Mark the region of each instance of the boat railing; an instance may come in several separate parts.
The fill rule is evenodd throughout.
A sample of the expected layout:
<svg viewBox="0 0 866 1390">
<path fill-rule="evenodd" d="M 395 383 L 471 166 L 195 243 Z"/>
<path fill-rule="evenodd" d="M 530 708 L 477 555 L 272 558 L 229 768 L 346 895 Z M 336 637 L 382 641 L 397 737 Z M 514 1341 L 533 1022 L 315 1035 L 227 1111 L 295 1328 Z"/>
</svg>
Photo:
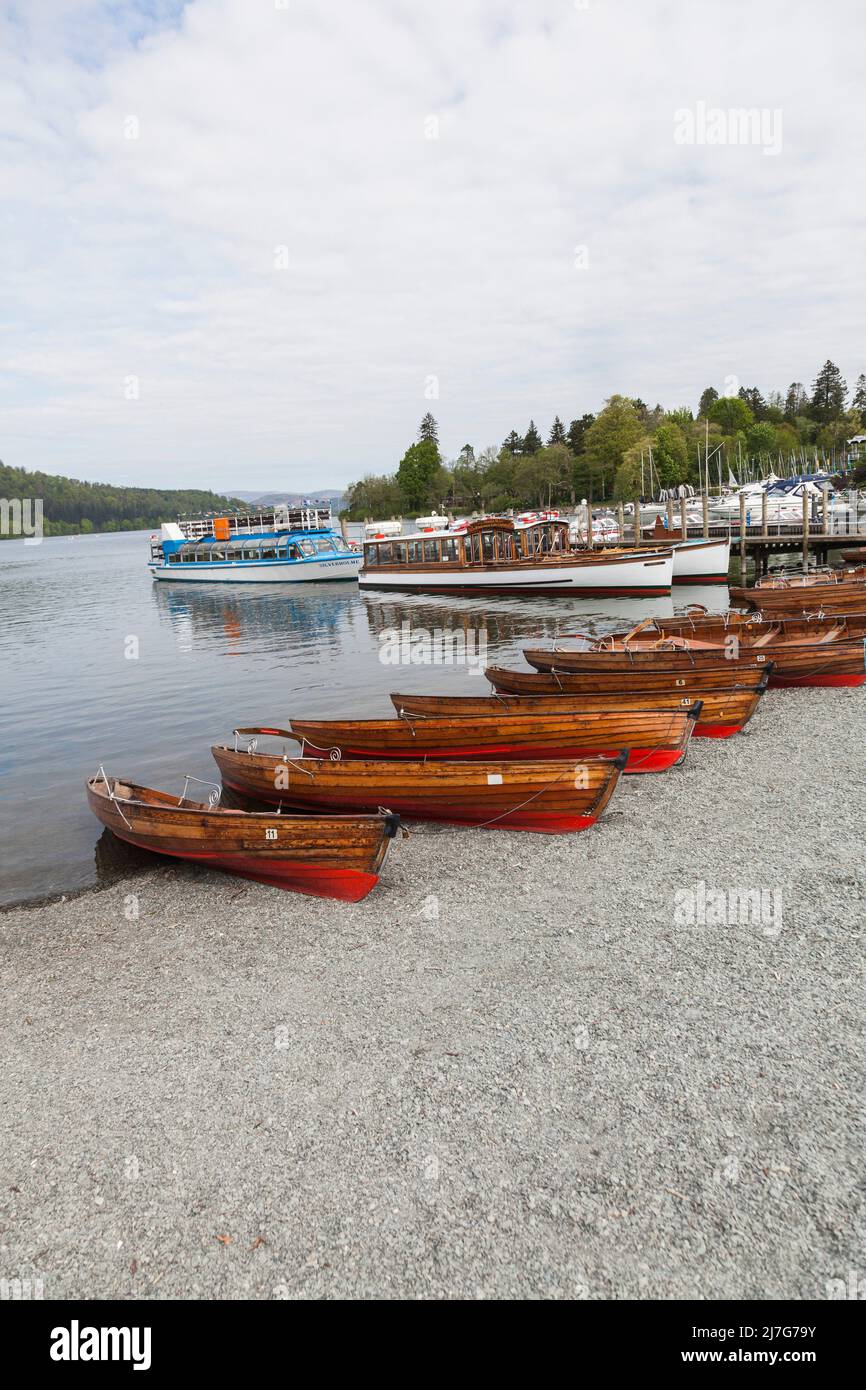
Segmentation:
<svg viewBox="0 0 866 1390">
<path fill-rule="evenodd" d="M 298 508 L 280 506 L 241 513 L 212 513 L 190 517 L 178 517 L 177 524 L 186 539 L 194 540 L 213 535 L 215 522 L 224 522 L 230 534 L 247 535 L 286 530 L 310 531 L 333 529 L 333 520 L 330 506 L 312 506 Z"/>
<path fill-rule="evenodd" d="M 215 809 L 219 804 L 221 799 L 222 789 L 220 785 L 211 781 L 206 781 L 188 774 L 185 777 L 183 789 L 180 797 L 178 801 L 178 807 L 182 806 L 187 796 L 189 785 L 192 782 L 211 788 L 208 797 L 208 805 Z"/>
</svg>

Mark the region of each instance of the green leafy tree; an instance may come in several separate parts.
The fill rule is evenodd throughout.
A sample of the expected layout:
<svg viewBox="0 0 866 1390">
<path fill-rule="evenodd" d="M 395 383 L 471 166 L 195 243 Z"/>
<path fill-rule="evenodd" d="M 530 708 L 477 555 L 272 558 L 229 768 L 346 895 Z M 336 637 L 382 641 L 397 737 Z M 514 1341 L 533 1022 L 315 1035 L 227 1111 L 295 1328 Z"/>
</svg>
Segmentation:
<svg viewBox="0 0 866 1390">
<path fill-rule="evenodd" d="M 483 508 L 490 511 L 502 510 L 520 504 L 517 486 L 517 474 L 521 461 L 520 457 L 503 446 L 498 455 L 483 472 L 480 487 Z"/>
<path fill-rule="evenodd" d="M 383 520 L 402 514 L 403 498 L 395 476 L 381 476 L 367 475 L 349 487 L 344 497 L 344 513 L 349 520 L 360 521 L 367 519 Z"/>
<path fill-rule="evenodd" d="M 708 386 L 702 393 L 698 407 L 698 417 L 704 419 L 708 417 L 711 408 L 715 401 L 719 400 L 719 393 L 714 387 Z"/>
<path fill-rule="evenodd" d="M 563 444 L 554 444 L 526 456 L 519 460 L 515 481 L 517 491 L 521 505 L 543 508 L 563 499 L 570 488 L 573 461 L 567 446 Z"/>
<path fill-rule="evenodd" d="M 579 456 L 585 452 L 585 440 L 586 432 L 596 419 L 592 413 L 586 413 L 578 419 L 572 419 L 567 434 L 568 445 L 574 455 Z"/>
<path fill-rule="evenodd" d="M 601 485 L 609 492 L 616 474 L 622 463 L 626 452 L 646 431 L 632 400 L 620 395 L 612 395 L 605 404 L 604 408 L 585 432 L 585 453 L 587 464 L 587 496 L 590 490 L 597 497 Z"/>
<path fill-rule="evenodd" d="M 858 376 L 852 401 L 852 408 L 858 411 L 861 417 L 861 428 L 866 422 L 866 375 L 862 374 Z"/>
<path fill-rule="evenodd" d="M 753 417 L 750 407 L 738 396 L 722 396 L 709 408 L 709 419 L 720 425 L 724 435 L 733 436 L 738 432 L 747 430 L 753 422 Z"/>
<path fill-rule="evenodd" d="M 660 484 L 664 487 L 673 487 L 688 481 L 689 475 L 688 447 L 686 438 L 680 426 L 671 420 L 659 426 L 655 433 L 653 444 L 653 464 Z"/>
<path fill-rule="evenodd" d="M 408 448 L 397 470 L 397 481 L 404 507 L 408 510 L 415 510 L 427 506 L 433 481 L 437 476 L 440 468 L 440 460 L 438 446 L 431 438 L 420 440 Z"/>
<path fill-rule="evenodd" d="M 847 393 L 847 385 L 838 367 L 828 359 L 819 372 L 813 385 L 810 410 L 811 417 L 823 426 L 839 419 L 844 412 Z"/>
<path fill-rule="evenodd" d="M 747 451 L 752 457 L 756 457 L 762 453 L 772 453 L 776 448 L 776 429 L 769 421 L 757 421 L 746 430 L 746 443 Z"/>
<path fill-rule="evenodd" d="M 616 501 L 630 502 L 649 490 L 647 482 L 647 464 L 650 450 L 653 446 L 652 438 L 644 433 L 624 454 L 623 461 L 617 470 L 614 481 L 614 497 Z"/>
</svg>

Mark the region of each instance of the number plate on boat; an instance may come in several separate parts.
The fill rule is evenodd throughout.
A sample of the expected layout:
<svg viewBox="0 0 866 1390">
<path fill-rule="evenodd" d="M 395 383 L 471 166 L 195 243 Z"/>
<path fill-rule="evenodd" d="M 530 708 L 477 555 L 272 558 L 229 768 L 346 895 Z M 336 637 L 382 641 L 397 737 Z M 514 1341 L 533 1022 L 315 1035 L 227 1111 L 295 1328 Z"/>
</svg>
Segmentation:
<svg viewBox="0 0 866 1390">
<path fill-rule="evenodd" d="M 274 828 L 265 828 L 265 836 L 266 840 L 276 841 L 278 837 L 278 831 Z"/>
<path fill-rule="evenodd" d="M 489 785 L 502 784 L 503 778 L 501 774 L 495 773 L 489 773 L 487 776 L 487 782 Z"/>
</svg>

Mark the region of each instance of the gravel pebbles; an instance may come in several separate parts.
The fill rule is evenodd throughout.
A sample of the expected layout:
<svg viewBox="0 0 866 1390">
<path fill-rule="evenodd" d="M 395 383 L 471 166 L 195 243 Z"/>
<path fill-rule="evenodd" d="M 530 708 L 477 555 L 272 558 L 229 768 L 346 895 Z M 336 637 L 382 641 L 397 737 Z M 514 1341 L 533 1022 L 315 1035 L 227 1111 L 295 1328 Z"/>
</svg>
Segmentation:
<svg viewBox="0 0 866 1390">
<path fill-rule="evenodd" d="M 862 690 L 771 692 L 745 734 L 729 742 L 693 741 L 686 765 L 667 774 L 623 779 L 602 824 L 573 838 L 426 827 L 392 847 L 379 888 L 358 906 L 319 902 L 183 866 L 162 867 L 96 892 L 0 917 L 4 1054 L 0 1095 L 0 1278 L 42 1279 L 45 1298 L 826 1298 L 828 1280 L 865 1276 L 862 1181 L 864 844 L 866 704 Z M 699 904 L 729 890 L 764 892 L 773 908 L 761 921 L 712 923 Z"/>
</svg>

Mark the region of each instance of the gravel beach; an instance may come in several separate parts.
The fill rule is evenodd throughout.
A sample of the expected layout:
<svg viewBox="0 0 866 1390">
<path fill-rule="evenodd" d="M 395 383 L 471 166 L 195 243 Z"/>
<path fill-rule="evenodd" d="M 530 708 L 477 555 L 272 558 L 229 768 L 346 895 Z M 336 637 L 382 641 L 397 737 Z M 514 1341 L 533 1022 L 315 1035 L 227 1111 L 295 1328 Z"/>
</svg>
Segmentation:
<svg viewBox="0 0 866 1390">
<path fill-rule="evenodd" d="M 70 900 L 1 915 L 3 1028 L 0 1277 L 41 1280 L 46 1298 L 826 1298 L 829 1281 L 866 1274 L 862 1176 L 864 864 L 866 704 L 863 690 L 772 692 L 745 733 L 732 741 L 694 740 L 685 766 L 664 775 L 624 778 L 601 824 L 570 838 L 424 827 L 392 846 L 378 890 L 358 906 L 315 901 L 184 866 L 160 868 Z M 761 921 L 715 922 L 701 904 L 728 890 L 764 892 Z"/>
</svg>

